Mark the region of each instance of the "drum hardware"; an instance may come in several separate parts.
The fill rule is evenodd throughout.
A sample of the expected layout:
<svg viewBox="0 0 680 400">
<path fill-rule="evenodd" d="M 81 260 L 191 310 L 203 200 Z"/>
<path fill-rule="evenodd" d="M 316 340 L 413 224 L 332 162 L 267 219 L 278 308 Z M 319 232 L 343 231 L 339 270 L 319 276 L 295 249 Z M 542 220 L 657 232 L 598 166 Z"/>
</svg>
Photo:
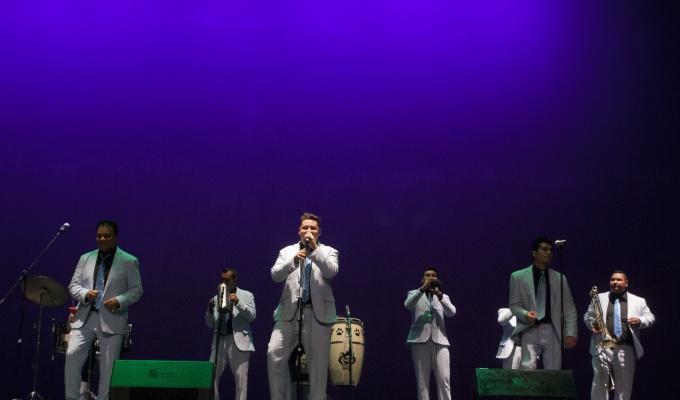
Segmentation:
<svg viewBox="0 0 680 400">
<path fill-rule="evenodd" d="M 34 353 L 32 390 L 27 397 L 30 399 L 37 399 L 44 400 L 37 390 L 37 382 L 38 378 L 40 347 L 42 328 L 42 316 L 44 307 L 51 307 L 63 305 L 68 300 L 68 294 L 65 288 L 55 280 L 44 276 L 27 277 L 22 286 L 25 298 L 39 305 L 39 311 L 36 324 L 37 335 L 36 336 L 36 344 Z"/>
<path fill-rule="evenodd" d="M 14 293 L 15 289 L 21 285 L 24 290 L 19 303 L 19 315 L 16 342 L 16 359 L 22 359 L 22 355 L 21 353 L 23 340 L 22 336 L 25 307 L 25 300 L 26 284 L 29 277 L 29 273 L 60 235 L 70 228 L 70 223 L 64 223 L 48 243 L 34 259 L 28 267 L 22 269 L 17 280 L 0 300 L 0 307 L 4 304 L 11 294 Z M 14 368 L 14 376 L 10 378 L 11 384 L 10 392 L 12 395 L 16 394 L 16 384 L 19 380 L 18 375 L 19 368 Z"/>
</svg>

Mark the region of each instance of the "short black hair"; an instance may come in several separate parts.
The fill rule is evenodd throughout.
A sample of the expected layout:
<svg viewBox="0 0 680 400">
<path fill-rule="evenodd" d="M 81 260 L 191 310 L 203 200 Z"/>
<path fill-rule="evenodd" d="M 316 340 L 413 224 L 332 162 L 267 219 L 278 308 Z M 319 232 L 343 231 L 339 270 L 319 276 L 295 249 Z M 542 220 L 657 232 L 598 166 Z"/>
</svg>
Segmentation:
<svg viewBox="0 0 680 400">
<path fill-rule="evenodd" d="M 624 275 L 626 280 L 629 280 L 628 275 L 625 271 L 618 269 L 614 269 L 616 270 L 613 270 L 610 276 L 614 274 L 622 274 Z"/>
<path fill-rule="evenodd" d="M 100 220 L 97 224 L 97 229 L 101 226 L 109 226 L 113 231 L 115 236 L 119 235 L 118 234 L 118 226 L 116 222 L 112 220 Z"/>
<path fill-rule="evenodd" d="M 532 245 L 532 251 L 534 251 L 538 250 L 541 244 L 544 243 L 550 244 L 552 247 L 552 241 L 546 236 L 542 236 L 533 240 Z"/>
<path fill-rule="evenodd" d="M 301 224 L 303 220 L 312 220 L 316 221 L 318 226 L 320 227 L 321 223 L 321 219 L 319 216 L 309 212 L 305 212 L 301 215 L 300 220 Z"/>
<path fill-rule="evenodd" d="M 234 278 L 237 278 L 238 276 L 238 271 L 236 269 L 230 268 L 224 268 L 222 271 L 222 273 L 226 273 L 231 272 Z"/>
<path fill-rule="evenodd" d="M 438 270 L 434 267 L 427 267 L 423 270 L 423 274 L 428 271 L 434 271 L 438 276 L 439 274 Z"/>
</svg>

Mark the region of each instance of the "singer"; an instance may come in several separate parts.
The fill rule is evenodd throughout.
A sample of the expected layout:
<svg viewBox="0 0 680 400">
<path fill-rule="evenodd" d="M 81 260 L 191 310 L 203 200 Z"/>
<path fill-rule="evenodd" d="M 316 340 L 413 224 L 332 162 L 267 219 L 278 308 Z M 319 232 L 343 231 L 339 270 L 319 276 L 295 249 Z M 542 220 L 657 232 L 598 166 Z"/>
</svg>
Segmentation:
<svg viewBox="0 0 680 400">
<path fill-rule="evenodd" d="M 248 374 L 250 353 L 254 351 L 253 339 L 249 323 L 255 319 L 256 311 L 254 297 L 252 293 L 237 287 L 238 281 L 238 272 L 234 269 L 224 269 L 221 274 L 221 283 L 218 288 L 218 294 L 209 300 L 208 307 L 205 317 L 207 326 L 217 332 L 215 328 L 219 326 L 219 338 L 215 336 L 212 343 L 210 359 L 216 366 L 216 372 L 214 386 L 215 400 L 219 400 L 219 382 L 227 364 L 230 366 L 235 382 L 235 400 L 247 400 L 247 392 Z M 219 342 L 219 351 L 217 351 L 217 342 Z"/>
<path fill-rule="evenodd" d="M 320 217 L 306 212 L 301 217 L 298 231 L 299 241 L 280 250 L 277 260 L 271 270 L 271 275 L 273 280 L 284 285 L 279 303 L 274 313 L 275 325 L 268 346 L 268 376 L 271 400 L 282 400 L 289 399 L 292 392 L 292 385 L 288 363 L 288 359 L 298 343 L 298 315 L 302 319 L 301 340 L 305 350 L 309 368 L 310 390 L 309 400 L 325 400 L 326 392 L 330 347 L 330 326 L 337 321 L 334 297 L 331 286 L 331 280 L 338 272 L 338 251 L 331 247 L 319 243 L 320 229 Z"/>
<path fill-rule="evenodd" d="M 404 304 L 406 308 L 412 312 L 412 324 L 408 333 L 407 342 L 411 351 L 417 382 L 417 399 L 422 400 L 430 400 L 429 387 L 431 373 L 434 373 L 437 386 L 439 400 L 451 400 L 449 341 L 447 337 L 444 317 L 453 317 L 457 310 L 447 295 L 443 293 L 443 288 L 438 278 L 438 271 L 431 267 L 424 270 L 420 288 L 409 291 Z"/>
<path fill-rule="evenodd" d="M 522 352 L 520 369 L 537 369 L 539 357 L 545 369 L 561 369 L 562 322 L 564 319 L 565 348 L 572 348 L 576 346 L 577 336 L 577 312 L 566 277 L 549 267 L 552 259 L 552 242 L 547 237 L 541 237 L 534 240 L 532 244 L 533 263 L 529 267 L 515 271 L 510 275 L 509 290 L 509 307 L 517 318 L 517 325 L 512 334 L 520 337 Z M 561 308 L 563 302 L 564 316 Z M 562 279 L 562 290 L 559 284 Z"/>
<path fill-rule="evenodd" d="M 113 363 L 119 356 L 124 335 L 127 331 L 128 308 L 141 298 L 143 292 L 137 257 L 125 252 L 117 246 L 118 225 L 114 222 L 106 219 L 97 223 L 96 240 L 98 249 L 82 255 L 77 265 L 68 289 L 71 295 L 78 303 L 75 319 L 71 324 L 71 333 L 65 359 L 65 400 L 77 400 L 80 395 L 81 370 L 95 339 L 99 340 L 100 352 L 98 399 L 108 400 Z"/>
</svg>

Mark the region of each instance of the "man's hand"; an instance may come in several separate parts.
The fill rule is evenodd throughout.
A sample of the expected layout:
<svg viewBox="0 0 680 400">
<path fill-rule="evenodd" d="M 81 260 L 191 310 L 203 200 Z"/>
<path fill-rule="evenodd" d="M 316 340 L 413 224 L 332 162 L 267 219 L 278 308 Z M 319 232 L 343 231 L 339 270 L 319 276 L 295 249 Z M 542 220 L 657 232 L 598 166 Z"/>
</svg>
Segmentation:
<svg viewBox="0 0 680 400">
<path fill-rule="evenodd" d="M 236 294 L 237 293 L 230 293 L 229 296 L 230 302 L 233 304 L 237 304 L 239 303 L 239 299 Z"/>
<path fill-rule="evenodd" d="M 95 300 L 99 292 L 98 290 L 89 290 L 86 294 L 86 299 L 91 302 Z"/>
<path fill-rule="evenodd" d="M 640 318 L 636 317 L 631 317 L 627 319 L 627 322 L 630 326 L 635 327 L 639 326 L 641 323 L 641 322 Z"/>
<path fill-rule="evenodd" d="M 535 311 L 529 311 L 526 315 L 526 319 L 528 324 L 531 325 L 535 323 L 537 319 L 537 312 Z"/>
<path fill-rule="evenodd" d="M 215 305 L 215 301 L 212 299 L 210 299 L 208 303 L 208 309 L 210 313 L 213 313 Z"/>
<path fill-rule="evenodd" d="M 308 232 L 305 236 L 305 243 L 307 248 L 309 248 L 311 254 L 317 247 L 318 246 L 316 241 L 312 233 Z"/>
<path fill-rule="evenodd" d="M 307 256 L 307 251 L 304 247 L 303 249 L 299 250 L 295 257 L 295 261 L 298 262 L 300 262 L 304 260 Z"/>
<path fill-rule="evenodd" d="M 565 339 L 565 348 L 566 348 L 570 349 L 575 347 L 577 342 L 576 338 L 572 336 L 566 336 Z"/>
<path fill-rule="evenodd" d="M 599 333 L 603 330 L 602 329 L 595 321 L 592 325 L 591 331 L 594 333 Z"/>
<path fill-rule="evenodd" d="M 420 292 L 425 293 L 430 290 L 430 282 L 432 281 L 432 277 L 425 277 L 422 285 L 419 289 Z"/>
<path fill-rule="evenodd" d="M 107 300 L 103 303 L 106 308 L 111 311 L 117 311 L 120 307 L 120 305 L 117 299 L 116 298 L 112 298 L 112 299 Z"/>
<path fill-rule="evenodd" d="M 435 288 L 433 291 L 433 295 L 434 293 L 438 298 L 441 301 L 443 298 L 443 292 L 441 292 L 439 288 Z"/>
</svg>

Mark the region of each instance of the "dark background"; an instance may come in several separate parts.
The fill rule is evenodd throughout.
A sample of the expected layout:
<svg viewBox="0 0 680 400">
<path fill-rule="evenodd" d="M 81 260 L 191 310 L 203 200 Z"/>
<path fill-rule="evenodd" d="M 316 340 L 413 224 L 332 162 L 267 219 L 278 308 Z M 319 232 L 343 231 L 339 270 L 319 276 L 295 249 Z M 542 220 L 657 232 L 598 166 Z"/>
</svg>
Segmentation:
<svg viewBox="0 0 680 400">
<path fill-rule="evenodd" d="M 256 351 L 250 360 L 250 398 L 267 399 L 266 348 L 281 287 L 268 274 L 280 248 L 295 241 L 299 215 L 306 210 L 322 215 L 322 241 L 340 250 L 340 272 L 332 282 L 339 312 L 347 303 L 366 326 L 366 359 L 357 398 L 413 398 L 415 381 L 405 337 L 411 319 L 403 304 L 407 290 L 417 287 L 424 265 L 435 265 L 459 313 L 447 322 L 452 345 L 452 381 L 456 398 L 472 398 L 473 368 L 500 366 L 494 357 L 501 330 L 496 321 L 496 309 L 507 305 L 509 273 L 530 263 L 530 241 L 541 234 L 569 241 L 562 268 L 568 277 L 580 316 L 586 311 L 590 286 L 605 288 L 612 268 L 628 271 L 631 291 L 646 298 L 659 322 L 642 335 L 646 353 L 637 370 L 634 398 L 660 398 L 673 392 L 677 354 L 674 343 L 677 271 L 678 177 L 678 14 L 675 2 L 647 1 L 402 1 L 384 4 L 291 2 L 173 2 L 58 5 L 29 1 L 3 3 L 0 19 L 0 248 L 3 255 L 0 288 L 4 294 L 65 220 L 72 225 L 31 272 L 68 284 L 79 255 L 94 248 L 95 221 L 110 217 L 120 223 L 119 245 L 140 259 L 145 295 L 129 312 L 135 330 L 134 349 L 128 359 L 206 360 L 212 335 L 202 318 L 223 266 L 241 271 L 241 287 L 254 292 L 259 316 L 253 324 Z M 20 296 L 16 291 L 0 309 L 1 395 L 30 392 L 37 306 L 27 303 L 20 359 L 16 354 Z M 581 323 L 578 347 L 567 352 L 565 367 L 573 370 L 581 399 L 589 393 L 591 373 L 587 331 Z M 38 389 L 49 398 L 63 399 L 63 355 L 50 362 L 45 340 Z M 66 320 L 66 307 L 45 310 L 44 322 Z M 227 372 L 223 392 L 231 397 L 231 377 Z"/>
</svg>

